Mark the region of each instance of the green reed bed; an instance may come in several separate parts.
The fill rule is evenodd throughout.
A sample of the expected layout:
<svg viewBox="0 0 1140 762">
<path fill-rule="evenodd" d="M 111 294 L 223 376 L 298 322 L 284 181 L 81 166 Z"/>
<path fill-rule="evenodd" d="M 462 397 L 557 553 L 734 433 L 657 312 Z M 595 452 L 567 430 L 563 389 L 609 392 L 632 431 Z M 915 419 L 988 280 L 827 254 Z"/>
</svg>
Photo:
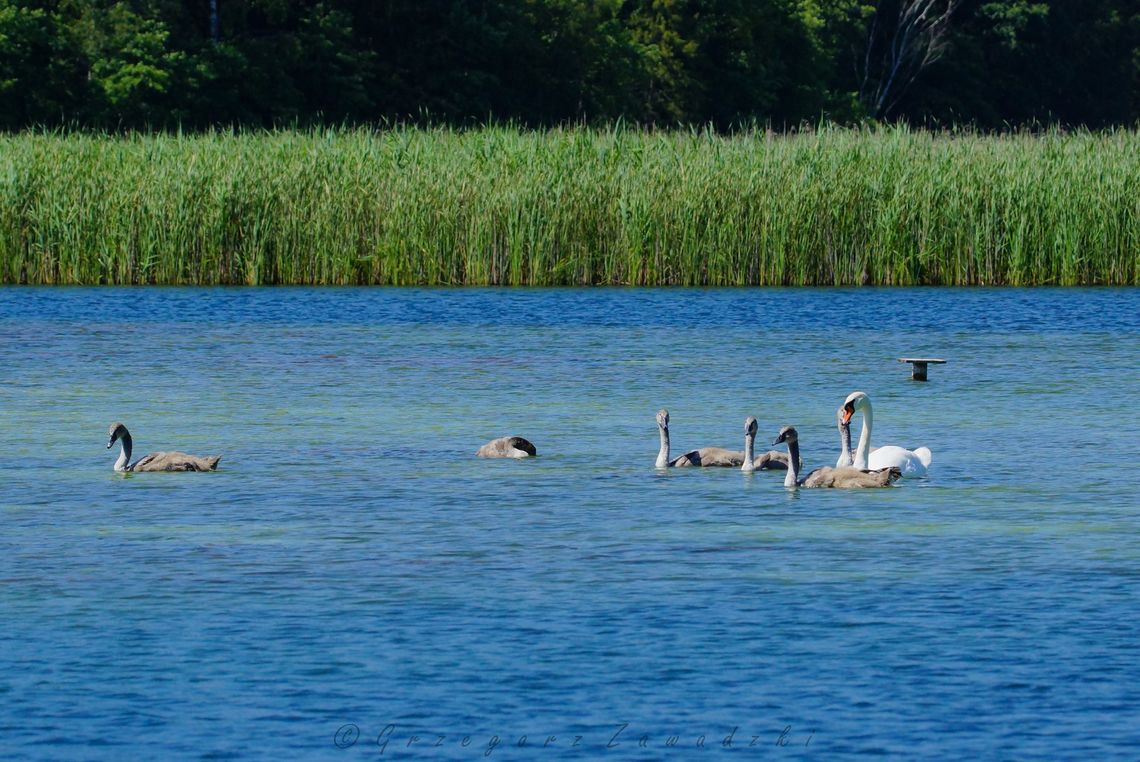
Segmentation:
<svg viewBox="0 0 1140 762">
<path fill-rule="evenodd" d="M 467 131 L 406 129 L 112 137 L 75 134 L 25 134 L 0 137 L 0 282 L 50 284 L 273 284 L 746 285 L 943 284 L 947 285 L 1138 284 L 1140 278 L 1140 132 L 1018 135 L 995 137 L 910 131 L 828 129 L 786 137 L 758 131 L 724 137 L 703 132 L 569 129 L 535 133 L 494 127 Z"/>
</svg>

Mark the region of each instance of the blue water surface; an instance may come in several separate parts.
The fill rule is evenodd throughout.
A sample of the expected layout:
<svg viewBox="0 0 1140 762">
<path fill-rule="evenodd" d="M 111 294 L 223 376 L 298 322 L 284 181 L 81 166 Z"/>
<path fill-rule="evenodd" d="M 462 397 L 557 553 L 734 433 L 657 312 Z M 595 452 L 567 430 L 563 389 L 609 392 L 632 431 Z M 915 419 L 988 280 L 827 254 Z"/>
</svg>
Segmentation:
<svg viewBox="0 0 1140 762">
<path fill-rule="evenodd" d="M 0 748 L 3 759 L 542 759 L 843 758 L 1135 759 L 1140 737 L 1140 290 L 751 290 L 5 289 L 0 290 Z M 744 417 L 755 414 L 765 443 L 785 424 L 796 424 L 808 467 L 835 463 L 835 408 L 857 388 L 875 401 L 874 444 L 927 445 L 935 455 L 929 477 L 905 479 L 888 491 L 785 490 L 781 475 L 724 469 L 655 471 L 657 408 L 670 409 L 675 452 L 704 445 L 742 447 Z M 106 429 L 116 419 L 130 426 L 138 455 L 168 448 L 224 456 L 218 473 L 114 474 Z M 540 457 L 522 462 L 474 459 L 479 444 L 506 433 L 530 437 Z M 898 356 L 942 356 L 926 384 L 913 382 Z"/>
</svg>

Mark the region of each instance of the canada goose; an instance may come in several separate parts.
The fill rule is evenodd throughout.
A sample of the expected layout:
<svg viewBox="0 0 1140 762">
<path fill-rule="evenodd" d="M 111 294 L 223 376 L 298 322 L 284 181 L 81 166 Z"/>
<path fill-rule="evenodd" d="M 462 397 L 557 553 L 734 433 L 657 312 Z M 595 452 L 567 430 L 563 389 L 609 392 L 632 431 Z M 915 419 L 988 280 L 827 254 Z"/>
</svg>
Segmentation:
<svg viewBox="0 0 1140 762">
<path fill-rule="evenodd" d="M 860 390 L 849 394 L 843 405 L 843 423 L 849 424 L 852 417 L 857 410 L 863 413 L 863 424 L 860 438 L 853 462 L 854 468 L 875 470 L 890 467 L 897 467 L 906 475 L 922 475 L 926 473 L 932 460 L 932 454 L 928 447 L 920 447 L 912 451 L 898 446 L 890 445 L 872 449 L 870 443 L 873 421 L 873 409 L 868 395 Z"/>
<path fill-rule="evenodd" d="M 484 458 L 524 458 L 537 455 L 535 446 L 525 438 L 516 436 L 496 438 L 477 449 L 476 456 Z"/>
<path fill-rule="evenodd" d="M 894 467 L 870 472 L 852 468 L 839 468 L 821 467 L 814 470 L 802 479 L 798 478 L 798 465 L 800 461 L 797 430 L 793 427 L 785 426 L 780 432 L 773 444 L 787 443 L 789 453 L 789 467 L 784 483 L 785 487 L 793 488 L 799 486 L 810 488 L 852 488 L 885 487 L 901 475 L 900 470 Z"/>
<path fill-rule="evenodd" d="M 745 422 L 745 446 L 741 471 L 750 472 L 756 470 L 786 470 L 788 466 L 788 455 L 772 450 L 754 457 L 754 442 L 757 431 L 757 420 L 750 415 Z"/>
<path fill-rule="evenodd" d="M 113 468 L 117 472 L 187 471 L 200 471 L 215 470 L 222 456 L 210 456 L 203 458 L 176 451 L 151 453 L 130 464 L 133 442 L 130 434 L 124 424 L 117 422 L 110 425 L 109 438 L 106 448 L 110 449 L 118 440 L 121 445 L 121 452 Z"/>
<path fill-rule="evenodd" d="M 740 467 L 744 461 L 744 456 L 742 452 L 713 447 L 699 449 L 690 451 L 672 460 L 669 459 L 670 450 L 669 429 L 669 414 L 666 409 L 662 409 L 657 412 L 656 417 L 660 435 L 660 450 L 655 464 L 656 468 L 679 467 Z"/>
</svg>

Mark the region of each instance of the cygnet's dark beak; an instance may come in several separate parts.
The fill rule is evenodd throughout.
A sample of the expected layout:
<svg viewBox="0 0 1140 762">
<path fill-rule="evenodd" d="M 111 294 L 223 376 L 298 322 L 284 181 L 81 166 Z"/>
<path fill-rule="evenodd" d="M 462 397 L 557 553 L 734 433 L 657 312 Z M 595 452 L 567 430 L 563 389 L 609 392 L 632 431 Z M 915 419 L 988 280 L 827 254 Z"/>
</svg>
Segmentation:
<svg viewBox="0 0 1140 762">
<path fill-rule="evenodd" d="M 113 445 L 114 444 L 114 440 L 112 437 L 108 442 L 106 446 L 106 449 L 110 449 Z"/>
</svg>

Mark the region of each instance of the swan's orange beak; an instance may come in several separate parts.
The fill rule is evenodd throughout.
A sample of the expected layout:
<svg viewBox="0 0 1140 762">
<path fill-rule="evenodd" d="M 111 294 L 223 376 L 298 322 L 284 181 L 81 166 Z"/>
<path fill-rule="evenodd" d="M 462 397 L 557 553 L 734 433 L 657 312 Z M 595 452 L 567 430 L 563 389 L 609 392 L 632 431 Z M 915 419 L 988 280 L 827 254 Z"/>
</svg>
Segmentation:
<svg viewBox="0 0 1140 762">
<path fill-rule="evenodd" d="M 854 414 L 854 410 L 853 406 L 846 406 L 844 410 L 841 421 L 845 425 L 849 423 Z"/>
</svg>

